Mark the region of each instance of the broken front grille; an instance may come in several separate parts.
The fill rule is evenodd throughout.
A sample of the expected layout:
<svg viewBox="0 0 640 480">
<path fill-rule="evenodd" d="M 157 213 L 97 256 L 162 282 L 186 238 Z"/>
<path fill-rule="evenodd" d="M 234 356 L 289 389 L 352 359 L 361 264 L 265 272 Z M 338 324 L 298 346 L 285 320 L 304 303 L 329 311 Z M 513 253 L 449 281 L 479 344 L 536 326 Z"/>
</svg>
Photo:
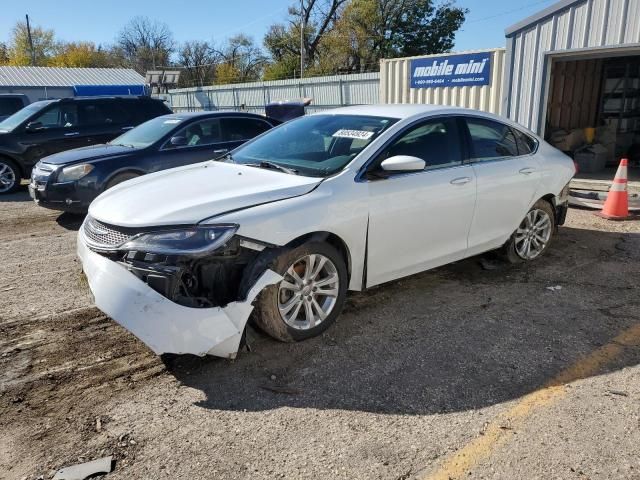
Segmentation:
<svg viewBox="0 0 640 480">
<path fill-rule="evenodd" d="M 88 216 L 84 224 L 84 234 L 91 246 L 104 249 L 111 249 L 116 248 L 125 243 L 138 233 L 141 233 L 136 229 L 118 227 L 105 224 Z"/>
</svg>

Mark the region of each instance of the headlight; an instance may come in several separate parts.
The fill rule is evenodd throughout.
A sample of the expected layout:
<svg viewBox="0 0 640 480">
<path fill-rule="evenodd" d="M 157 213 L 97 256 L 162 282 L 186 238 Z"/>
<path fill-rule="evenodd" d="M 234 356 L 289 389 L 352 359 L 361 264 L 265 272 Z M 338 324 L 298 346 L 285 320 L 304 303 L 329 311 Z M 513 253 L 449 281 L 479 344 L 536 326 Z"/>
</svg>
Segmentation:
<svg viewBox="0 0 640 480">
<path fill-rule="evenodd" d="M 164 255 L 174 255 L 205 256 L 226 244 L 238 229 L 238 225 L 214 225 L 203 227 L 196 227 L 185 229 L 167 230 L 142 234 L 135 237 L 121 246 L 119 250 L 139 251 Z"/>
<path fill-rule="evenodd" d="M 89 164 L 81 164 L 63 168 L 58 176 L 57 181 L 60 182 L 65 182 L 74 181 L 82 178 L 90 173 L 94 168 L 94 166 Z"/>
</svg>

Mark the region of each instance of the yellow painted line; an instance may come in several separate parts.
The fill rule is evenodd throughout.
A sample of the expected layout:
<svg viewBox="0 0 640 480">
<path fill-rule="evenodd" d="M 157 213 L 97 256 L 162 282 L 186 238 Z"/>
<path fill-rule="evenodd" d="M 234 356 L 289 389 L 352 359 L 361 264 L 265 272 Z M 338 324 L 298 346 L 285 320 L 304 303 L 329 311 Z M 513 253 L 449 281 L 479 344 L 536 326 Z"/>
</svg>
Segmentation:
<svg viewBox="0 0 640 480">
<path fill-rule="evenodd" d="M 480 462 L 490 457 L 493 451 L 508 440 L 513 434 L 512 430 L 522 425 L 535 409 L 549 405 L 561 399 L 567 392 L 565 385 L 571 382 L 597 374 L 603 367 L 619 357 L 626 347 L 640 346 L 640 323 L 622 332 L 607 344 L 597 349 L 571 366 L 561 372 L 548 382 L 540 389 L 524 396 L 518 403 L 507 411 L 499 415 L 487 425 L 483 435 L 476 438 L 443 462 L 437 470 L 425 476 L 423 480 L 454 480 L 466 476 L 468 471 Z"/>
</svg>

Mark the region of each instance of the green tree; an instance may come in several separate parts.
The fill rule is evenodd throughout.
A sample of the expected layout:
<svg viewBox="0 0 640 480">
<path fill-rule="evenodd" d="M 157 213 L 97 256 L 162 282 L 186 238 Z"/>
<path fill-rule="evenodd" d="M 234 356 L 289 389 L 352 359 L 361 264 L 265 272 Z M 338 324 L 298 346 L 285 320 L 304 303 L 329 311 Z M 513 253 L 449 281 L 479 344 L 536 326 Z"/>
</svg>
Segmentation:
<svg viewBox="0 0 640 480">
<path fill-rule="evenodd" d="M 276 75 L 288 78 L 299 75 L 301 54 L 300 45 L 301 29 L 304 24 L 304 33 L 303 37 L 305 64 L 305 69 L 310 73 L 315 73 L 318 69 L 319 54 L 324 37 L 333 29 L 347 0 L 303 0 L 301 5 L 297 2 L 288 9 L 287 24 L 276 24 L 271 26 L 264 39 L 264 44 L 271 58 L 271 63 L 266 71 L 271 75 Z"/>
<path fill-rule="evenodd" d="M 21 21 L 16 23 L 12 30 L 8 48 L 8 63 L 15 66 L 32 65 L 32 53 L 36 66 L 46 66 L 51 58 L 54 56 L 59 46 L 55 39 L 54 31 L 49 29 L 45 29 L 39 26 L 31 26 L 31 34 L 33 45 L 33 52 L 31 51 L 26 22 Z"/>
<path fill-rule="evenodd" d="M 120 65 L 118 59 L 113 56 L 111 52 L 100 47 L 91 42 L 71 42 L 60 44 L 55 55 L 49 60 L 48 64 L 52 66 L 61 67 L 112 67 Z"/>
<path fill-rule="evenodd" d="M 393 19 L 389 25 L 389 43 L 384 54 L 388 56 L 411 56 L 449 52 L 454 46 L 456 32 L 463 24 L 468 10 L 456 7 L 454 3 L 450 1 L 436 5 L 432 0 L 395 1 L 390 0 L 391 8 L 400 9 L 397 15 L 391 15 Z"/>
<path fill-rule="evenodd" d="M 0 65 L 7 65 L 9 62 L 9 50 L 7 46 L 4 42 L 0 42 Z"/>
</svg>

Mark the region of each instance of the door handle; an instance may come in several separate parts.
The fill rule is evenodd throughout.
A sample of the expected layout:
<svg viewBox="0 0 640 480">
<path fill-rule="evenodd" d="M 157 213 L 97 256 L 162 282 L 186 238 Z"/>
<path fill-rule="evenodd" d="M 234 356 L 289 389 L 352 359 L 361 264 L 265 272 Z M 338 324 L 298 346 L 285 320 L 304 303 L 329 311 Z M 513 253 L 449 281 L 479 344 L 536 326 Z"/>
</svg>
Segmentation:
<svg viewBox="0 0 640 480">
<path fill-rule="evenodd" d="M 530 174 L 535 172 L 535 169 L 530 167 L 526 167 L 519 170 L 519 173 L 525 175 L 530 175 Z"/>
<path fill-rule="evenodd" d="M 470 177 L 459 177 L 450 181 L 451 184 L 454 185 L 463 185 L 468 183 L 472 180 L 471 179 Z"/>
<path fill-rule="evenodd" d="M 214 154 L 222 155 L 228 153 L 229 150 L 227 149 L 218 149 L 213 151 Z"/>
<path fill-rule="evenodd" d="M 65 133 L 64 136 L 68 137 L 75 136 L 79 135 L 79 132 L 67 132 L 69 133 Z"/>
</svg>

